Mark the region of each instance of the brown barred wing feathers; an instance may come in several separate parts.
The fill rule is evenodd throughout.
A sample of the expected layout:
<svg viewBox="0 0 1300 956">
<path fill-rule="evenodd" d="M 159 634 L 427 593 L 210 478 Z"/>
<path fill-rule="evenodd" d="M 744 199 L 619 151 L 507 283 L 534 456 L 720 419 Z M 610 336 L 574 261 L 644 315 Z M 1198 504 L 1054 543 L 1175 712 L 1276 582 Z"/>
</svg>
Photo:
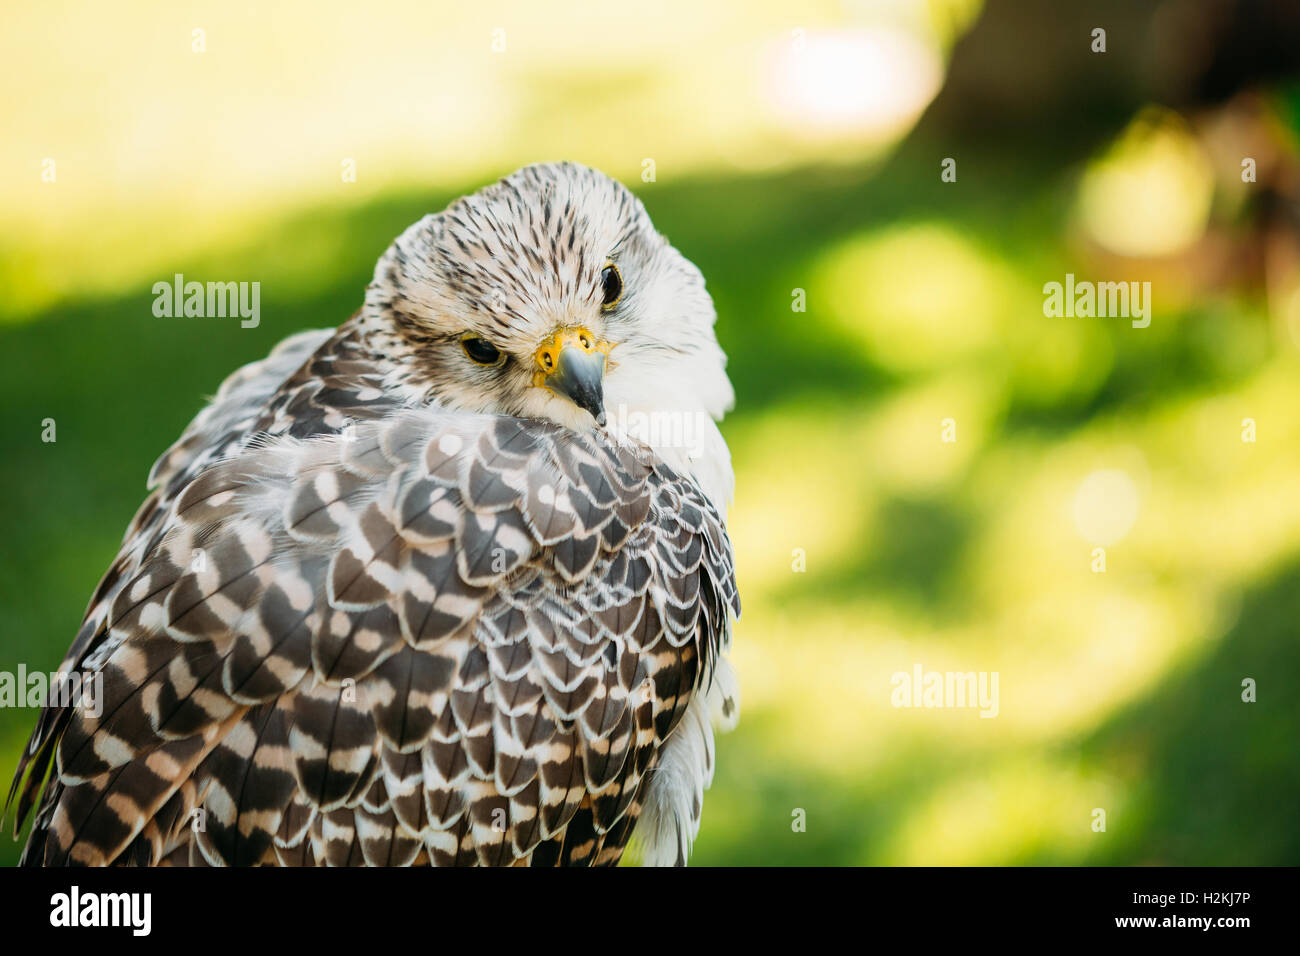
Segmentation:
<svg viewBox="0 0 1300 956">
<path fill-rule="evenodd" d="M 537 421 L 406 409 L 333 435 L 265 441 L 204 469 L 181 490 L 134 575 L 119 588 L 103 621 L 105 702 L 101 715 L 73 712 L 61 737 L 43 848 L 45 863 L 353 864 L 615 862 L 634 825 L 643 784 L 727 638 L 730 613 L 738 612 L 729 546 L 720 518 L 696 486 L 637 448 Z"/>
</svg>

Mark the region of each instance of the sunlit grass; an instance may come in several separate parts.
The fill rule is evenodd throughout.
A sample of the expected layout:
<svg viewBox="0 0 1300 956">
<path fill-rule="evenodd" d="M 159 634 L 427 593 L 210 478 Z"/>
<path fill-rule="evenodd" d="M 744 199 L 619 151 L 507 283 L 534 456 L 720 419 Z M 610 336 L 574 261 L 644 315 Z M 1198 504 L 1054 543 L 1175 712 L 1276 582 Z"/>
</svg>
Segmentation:
<svg viewBox="0 0 1300 956">
<path fill-rule="evenodd" d="M 850 788 L 916 753 L 988 755 L 949 783 L 941 775 L 926 802 L 901 812 L 891 843 L 847 857 L 858 862 L 947 863 L 1087 860 L 1102 848 L 1090 827 L 1093 807 L 1104 807 L 1119 827 L 1135 825 L 1128 786 L 1139 770 L 1124 761 L 1108 767 L 1058 766 L 1041 756 L 1089 735 L 1179 671 L 1197 665 L 1236 623 L 1241 590 L 1300 548 L 1300 506 L 1295 504 L 1297 427 L 1274 410 L 1299 405 L 1293 359 L 1281 357 L 1231 392 L 1169 402 L 1146 414 L 1117 414 L 1052 441 L 1010 442 L 990 430 L 988 383 L 952 374 L 855 414 L 829 406 L 776 409 L 732 432 L 741 498 L 731 521 L 749 601 L 738 634 L 736 660 L 746 692 L 744 713 L 763 727 L 763 750 L 795 776 L 838 780 Z M 969 596 L 955 622 L 897 590 L 874 591 L 870 556 L 882 549 L 880 509 L 896 494 L 938 495 L 968 515 L 973 528 L 948 573 Z M 982 720 L 975 712 L 900 709 L 891 705 L 889 676 L 919 664 L 930 671 L 998 671 L 1001 706 L 996 720 Z M 1268 444 L 1242 442 L 1242 409 L 1268 409 Z M 943 395 L 969 427 L 951 447 L 939 440 Z M 840 575 L 857 576 L 859 594 L 838 594 Z M 807 549 L 806 569 L 790 565 L 794 546 Z M 1100 567 L 1094 547 L 1107 549 Z"/>
<path fill-rule="evenodd" d="M 1020 863 L 1037 858 L 1058 861 L 1085 859 L 1103 835 L 1092 831 L 1093 811 L 1100 807 L 1122 824 L 1126 803 L 1123 785 L 1107 776 L 1084 771 L 1078 764 L 1013 757 L 956 778 L 915 811 L 881 854 L 880 862 L 893 865 L 1000 865 Z"/>
<path fill-rule="evenodd" d="M 567 158 L 597 166 L 627 181 L 650 186 L 713 170 L 775 170 L 811 162 L 858 163 L 880 155 L 904 134 L 939 87 L 946 49 L 980 9 L 972 0 L 906 0 L 884 8 L 848 7 L 825 0 L 802 5 L 797 16 L 779 2 L 668 0 L 649 9 L 584 0 L 539 6 L 498 0 L 469 4 L 396 0 L 353 7 L 298 0 L 262 7 L 205 0 L 180 6 L 125 0 L 108 13 L 60 2 L 9 10 L 0 40 L 0 80 L 12 94 L 0 102 L 0 126 L 6 146 L 0 179 L 0 221 L 9 240 L 0 240 L 0 276 L 6 288 L 0 319 L 31 318 L 54 303 L 105 295 L 227 242 L 307 203 L 352 204 L 418 188 L 439 190 L 492 179 L 530 162 Z M 872 83 L 868 107 L 824 135 L 800 136 L 816 104 L 782 108 L 777 93 L 802 76 L 816 83 L 827 57 L 790 52 L 810 39 L 837 44 L 856 35 L 887 38 L 910 53 L 916 76 Z"/>
<path fill-rule="evenodd" d="M 995 346 L 1002 323 L 1017 304 L 1027 298 L 1025 289 L 1015 287 L 1019 278 L 995 257 L 948 226 L 936 223 L 908 224 L 856 238 L 836 249 L 821 265 L 811 294 L 815 305 L 834 321 L 841 340 L 857 345 L 874 360 L 890 368 L 908 371 L 940 367 L 987 353 Z M 1035 295 L 1031 285 L 1027 296 Z"/>
</svg>

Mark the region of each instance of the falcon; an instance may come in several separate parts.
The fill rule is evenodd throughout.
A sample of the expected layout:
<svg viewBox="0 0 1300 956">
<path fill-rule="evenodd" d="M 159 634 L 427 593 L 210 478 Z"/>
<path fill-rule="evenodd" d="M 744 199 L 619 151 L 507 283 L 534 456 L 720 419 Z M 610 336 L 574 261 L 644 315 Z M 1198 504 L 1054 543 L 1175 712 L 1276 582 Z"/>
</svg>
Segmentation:
<svg viewBox="0 0 1300 956">
<path fill-rule="evenodd" d="M 51 702 L 43 709 L 9 790 L 18 828 L 35 811 L 22 862 L 35 865 L 615 865 L 634 836 L 645 864 L 685 864 L 714 768 L 714 727 L 737 719 L 737 683 L 724 655 L 739 604 L 724 513 L 734 485 L 728 450 L 716 424 L 735 401 L 702 273 L 656 232 L 641 202 L 612 178 L 577 164 L 534 164 L 410 226 L 380 258 L 360 310 L 336 329 L 299 333 L 233 374 L 149 473 L 149 493 L 96 592 L 59 671 L 102 678 L 100 699 Z M 688 428 L 634 428 L 680 420 Z"/>
</svg>

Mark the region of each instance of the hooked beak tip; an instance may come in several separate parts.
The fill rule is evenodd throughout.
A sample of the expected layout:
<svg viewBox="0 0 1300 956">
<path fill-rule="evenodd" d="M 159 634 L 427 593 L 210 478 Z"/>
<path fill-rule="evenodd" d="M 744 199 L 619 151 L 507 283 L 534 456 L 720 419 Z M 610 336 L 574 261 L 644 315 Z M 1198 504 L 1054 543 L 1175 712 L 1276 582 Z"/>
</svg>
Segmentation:
<svg viewBox="0 0 1300 956">
<path fill-rule="evenodd" d="M 561 349 L 557 358 L 555 371 L 546 376 L 546 383 L 553 391 L 566 397 L 580 408 L 590 413 L 598 426 L 604 426 L 607 420 L 603 398 L 603 380 L 605 369 L 605 354 L 595 351 L 582 351 L 570 346 Z"/>
</svg>

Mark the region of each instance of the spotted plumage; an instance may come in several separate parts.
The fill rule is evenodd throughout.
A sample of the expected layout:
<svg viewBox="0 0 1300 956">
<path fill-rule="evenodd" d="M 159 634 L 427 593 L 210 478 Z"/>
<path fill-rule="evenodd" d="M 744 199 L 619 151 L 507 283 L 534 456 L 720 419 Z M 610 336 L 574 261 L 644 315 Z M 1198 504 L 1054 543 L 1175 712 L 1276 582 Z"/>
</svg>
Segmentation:
<svg viewBox="0 0 1300 956">
<path fill-rule="evenodd" d="M 44 709 L 10 789 L 19 822 L 36 811 L 24 864 L 217 865 L 614 864 L 635 833 L 650 863 L 684 863 L 700 820 L 702 792 L 713 775 L 713 719 L 735 720 L 735 684 L 724 655 L 739 606 L 724 515 L 732 485 L 728 455 L 715 425 L 732 401 L 701 275 L 654 231 L 638 200 L 606 176 L 569 163 L 529 167 L 407 230 L 380 260 L 360 312 L 336 330 L 298 334 L 232 377 L 149 474 L 150 492 L 97 591 L 61 669 L 103 674 L 101 705 Z M 691 446 L 624 427 L 629 411 L 701 416 L 706 425 Z M 615 262 L 626 291 L 612 305 L 602 290 L 602 269 Z"/>
</svg>

